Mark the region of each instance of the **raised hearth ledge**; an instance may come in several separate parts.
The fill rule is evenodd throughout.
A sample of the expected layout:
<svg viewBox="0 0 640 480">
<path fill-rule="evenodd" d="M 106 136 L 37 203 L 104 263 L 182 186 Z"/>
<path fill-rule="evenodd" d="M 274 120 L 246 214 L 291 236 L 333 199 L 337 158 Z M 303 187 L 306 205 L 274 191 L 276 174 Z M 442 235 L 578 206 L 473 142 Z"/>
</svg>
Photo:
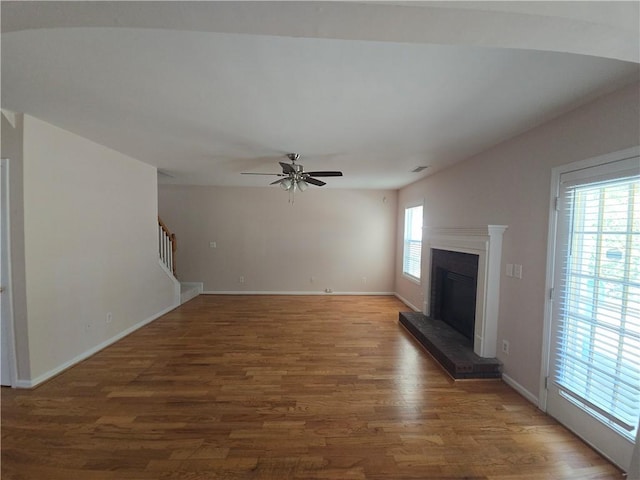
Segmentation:
<svg viewBox="0 0 640 480">
<path fill-rule="evenodd" d="M 507 229 L 507 225 L 489 225 L 481 227 L 434 227 L 424 226 L 423 231 L 423 237 L 426 255 L 424 272 L 430 272 L 425 283 L 423 313 L 428 317 L 430 313 L 431 271 L 431 249 L 436 249 L 467 253 L 478 255 L 478 276 L 476 298 L 476 307 L 473 349 L 476 354 L 485 358 L 492 358 L 496 356 L 497 346 L 497 325 L 498 321 L 502 244 L 503 233 Z"/>
</svg>

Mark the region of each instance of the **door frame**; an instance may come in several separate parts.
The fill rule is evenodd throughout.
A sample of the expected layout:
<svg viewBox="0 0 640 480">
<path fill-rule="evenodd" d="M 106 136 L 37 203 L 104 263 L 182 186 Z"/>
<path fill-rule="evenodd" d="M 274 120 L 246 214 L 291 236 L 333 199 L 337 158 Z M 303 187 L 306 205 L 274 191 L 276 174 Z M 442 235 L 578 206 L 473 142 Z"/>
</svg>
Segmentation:
<svg viewBox="0 0 640 480">
<path fill-rule="evenodd" d="M 547 386 L 551 372 L 550 373 L 553 339 L 551 338 L 552 332 L 553 311 L 554 303 L 554 284 L 556 260 L 556 247 L 558 224 L 558 199 L 560 192 L 560 178 L 562 174 L 572 171 L 594 167 L 599 165 L 634 157 L 640 156 L 640 145 L 630 148 L 586 159 L 555 167 L 552 169 L 549 206 L 549 219 L 547 245 L 547 254 L 545 288 L 545 298 L 543 332 L 542 355 L 539 384 L 538 406 L 542 411 L 547 412 L 548 391 Z M 587 443 L 592 444 L 586 439 L 582 439 Z"/>
<path fill-rule="evenodd" d="M 2 171 L 0 178 L 1 183 L 0 188 L 1 199 L 0 206 L 1 211 L 0 214 L 0 232 L 1 240 L 0 251 L 2 267 L 5 272 L 7 277 L 4 281 L 2 296 L 2 308 L 6 315 L 1 315 L 3 324 L 2 327 L 2 332 L 8 336 L 1 344 L 8 346 L 8 351 L 10 382 L 10 386 L 14 389 L 17 385 L 17 363 L 13 306 L 12 283 L 11 252 L 11 227 L 10 214 L 10 161 L 7 157 L 0 159 L 0 167 Z"/>
</svg>

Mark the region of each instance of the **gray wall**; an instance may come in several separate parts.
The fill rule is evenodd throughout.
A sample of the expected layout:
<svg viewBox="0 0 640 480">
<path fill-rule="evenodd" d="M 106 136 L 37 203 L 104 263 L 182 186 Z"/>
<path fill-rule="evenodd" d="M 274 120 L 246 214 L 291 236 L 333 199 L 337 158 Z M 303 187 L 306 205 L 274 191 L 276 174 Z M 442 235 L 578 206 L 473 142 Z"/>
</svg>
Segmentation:
<svg viewBox="0 0 640 480">
<path fill-rule="evenodd" d="M 159 186 L 159 212 L 163 220 L 178 236 L 177 270 L 180 281 L 202 281 L 206 292 L 266 292 L 289 293 L 302 292 L 317 293 L 329 288 L 336 292 L 393 292 L 397 192 L 386 190 L 347 190 L 310 187 L 305 192 L 295 194 L 295 204 L 288 203 L 288 194 L 276 186 L 268 188 L 240 188 L 239 187 Z M 216 241 L 217 249 L 210 248 L 209 243 Z M 244 283 L 239 282 L 240 276 L 244 277 Z"/>
</svg>

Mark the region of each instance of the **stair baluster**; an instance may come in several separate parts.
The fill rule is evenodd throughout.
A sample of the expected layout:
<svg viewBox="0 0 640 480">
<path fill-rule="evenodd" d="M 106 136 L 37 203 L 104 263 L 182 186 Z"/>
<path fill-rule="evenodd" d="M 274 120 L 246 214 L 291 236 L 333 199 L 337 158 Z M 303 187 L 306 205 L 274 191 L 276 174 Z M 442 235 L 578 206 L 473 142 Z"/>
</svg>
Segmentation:
<svg viewBox="0 0 640 480">
<path fill-rule="evenodd" d="M 177 247 L 176 235 L 172 233 L 163 221 L 158 216 L 158 220 L 159 228 L 158 226 L 159 238 L 159 257 L 163 263 L 172 273 L 175 277 L 176 271 L 176 263 L 175 254 Z"/>
</svg>

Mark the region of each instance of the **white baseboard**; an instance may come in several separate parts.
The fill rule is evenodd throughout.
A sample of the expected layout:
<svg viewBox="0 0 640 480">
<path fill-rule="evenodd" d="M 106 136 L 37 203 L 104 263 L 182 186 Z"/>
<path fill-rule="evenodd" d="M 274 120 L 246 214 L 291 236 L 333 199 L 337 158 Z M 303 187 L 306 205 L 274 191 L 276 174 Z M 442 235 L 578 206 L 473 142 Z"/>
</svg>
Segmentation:
<svg viewBox="0 0 640 480">
<path fill-rule="evenodd" d="M 406 305 L 412 309 L 417 312 L 422 312 L 422 310 L 413 305 L 407 300 L 398 294 L 396 293 L 393 295 Z"/>
<path fill-rule="evenodd" d="M 178 307 L 178 305 L 173 305 L 117 334 L 109 339 L 90 349 L 80 354 L 66 362 L 31 380 L 18 379 L 16 383 L 16 388 L 33 388 L 61 373 L 71 367 L 88 358 L 139 329 Z"/>
<path fill-rule="evenodd" d="M 339 296 L 393 296 L 394 292 L 334 292 L 328 293 L 321 291 L 203 291 L 202 294 L 209 295 L 290 295 L 294 296 L 317 295 L 332 296 L 330 295 Z"/>
<path fill-rule="evenodd" d="M 509 376 L 503 373 L 502 378 L 504 382 L 515 390 L 532 403 L 538 408 L 539 402 L 538 397 L 529 391 Z"/>
</svg>

